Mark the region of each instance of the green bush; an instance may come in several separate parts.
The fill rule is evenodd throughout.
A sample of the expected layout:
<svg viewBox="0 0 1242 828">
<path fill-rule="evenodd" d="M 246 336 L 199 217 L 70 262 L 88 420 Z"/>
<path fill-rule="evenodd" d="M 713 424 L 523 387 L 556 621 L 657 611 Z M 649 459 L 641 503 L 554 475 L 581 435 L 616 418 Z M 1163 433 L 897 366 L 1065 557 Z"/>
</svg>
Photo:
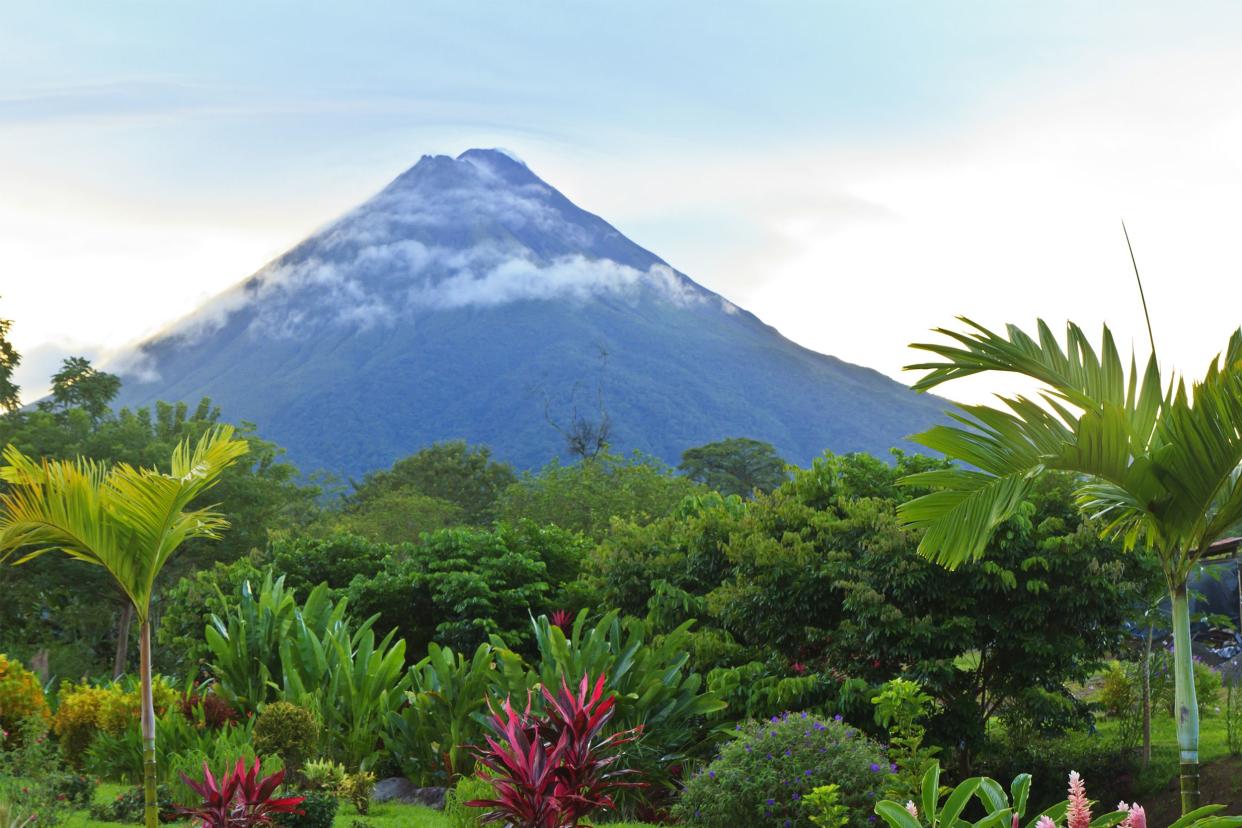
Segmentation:
<svg viewBox="0 0 1242 828">
<path fill-rule="evenodd" d="M 1030 793 L 1031 802 L 1041 804 L 1064 798 L 1064 782 L 1067 769 L 1073 769 L 1092 781 L 1092 798 L 1106 803 L 1131 798 L 1130 779 L 1137 769 L 1136 757 L 1122 744 L 1080 730 L 1053 737 L 1035 737 L 1022 741 L 1007 740 L 990 744 L 977 758 L 973 770 L 977 774 L 999 779 L 1012 779 L 1023 773 L 1031 773 L 1034 779 Z"/>
<path fill-rule="evenodd" d="M 762 821 L 804 828 L 813 828 L 812 811 L 803 799 L 821 786 L 837 784 L 840 803 L 850 810 L 848 824 L 857 828 L 867 827 L 874 803 L 892 769 L 881 747 L 852 727 L 835 720 L 824 721 L 805 712 L 737 725 L 736 738 L 724 746 L 717 759 L 688 780 L 672 815 L 688 824 L 725 828 Z"/>
<path fill-rule="evenodd" d="M 351 802 L 360 815 L 368 815 L 371 797 L 376 781 L 374 774 L 369 771 L 361 770 L 345 777 L 339 788 L 340 795 Z"/>
<path fill-rule="evenodd" d="M 299 807 L 303 814 L 287 813 L 279 814 L 274 817 L 275 824 L 284 828 L 331 828 L 339 806 L 337 798 L 332 794 L 320 791 L 298 791 L 287 795 L 302 796 L 304 800 Z"/>
<path fill-rule="evenodd" d="M 10 735 L 0 745 L 0 749 L 6 749 L 20 743 L 23 722 L 32 717 L 50 722 L 51 714 L 38 678 L 18 661 L 0 654 L 0 728 Z"/>
<path fill-rule="evenodd" d="M 1119 661 L 1111 661 L 1102 674 L 1102 680 L 1098 698 L 1098 702 L 1107 716 L 1120 719 L 1130 716 L 1141 701 L 1141 693 L 1135 678 L 1135 665 L 1124 665 Z M 1136 666 L 1141 671 L 1141 664 Z"/>
<path fill-rule="evenodd" d="M 305 758 L 313 753 L 320 735 L 320 725 L 312 712 L 296 705 L 281 700 L 266 706 L 259 715 L 254 726 L 253 738 L 255 750 L 261 755 L 279 756 L 284 763 L 285 767 L 295 771 L 300 768 Z"/>
<path fill-rule="evenodd" d="M 118 795 L 111 803 L 95 803 L 90 808 L 90 818 L 97 821 L 141 824 L 144 820 L 145 804 L 142 786 L 135 786 Z M 159 821 L 165 823 L 175 822 L 180 818 L 173 809 L 175 806 L 170 789 L 165 785 L 158 785 L 157 790 L 157 800 L 159 808 Z"/>
<path fill-rule="evenodd" d="M 49 736 L 47 720 L 40 716 L 30 716 L 21 720 L 19 733 L 9 734 L 14 745 L 10 750 L 0 750 L 0 802 L 7 802 L 16 812 L 33 818 L 31 828 L 41 828 L 58 824 L 65 815 L 68 805 L 61 778 L 63 767 L 58 749 Z"/>
<path fill-rule="evenodd" d="M 339 791 L 346 777 L 346 772 L 343 765 L 328 759 L 319 759 L 306 762 L 302 769 L 303 777 L 309 790 L 334 792 Z"/>
<path fill-rule="evenodd" d="M 89 807 L 93 801 L 98 782 L 93 776 L 75 772 L 66 771 L 49 775 L 49 783 L 52 790 L 57 797 L 63 796 L 65 801 L 76 807 L 83 808 Z"/>
<path fill-rule="evenodd" d="M 488 779 L 475 775 L 461 777 L 455 786 L 446 792 L 444 814 L 449 823 L 450 828 L 479 828 L 482 824 L 482 818 L 487 812 L 486 808 L 469 807 L 465 803 L 470 801 L 494 798 L 496 793 L 492 784 Z"/>
</svg>

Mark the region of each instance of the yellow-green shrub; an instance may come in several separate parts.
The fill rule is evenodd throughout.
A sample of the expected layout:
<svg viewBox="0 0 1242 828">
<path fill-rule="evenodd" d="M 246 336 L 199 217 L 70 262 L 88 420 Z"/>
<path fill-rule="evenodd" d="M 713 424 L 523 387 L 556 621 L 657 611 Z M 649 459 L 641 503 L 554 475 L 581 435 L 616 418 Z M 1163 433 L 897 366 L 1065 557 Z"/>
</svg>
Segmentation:
<svg viewBox="0 0 1242 828">
<path fill-rule="evenodd" d="M 265 706 L 256 720 L 253 733 L 253 746 L 260 756 L 276 755 L 281 757 L 286 767 L 298 771 L 306 757 L 312 753 L 318 741 L 321 727 L 319 722 L 311 711 L 288 702 L 278 701 Z"/>
<path fill-rule="evenodd" d="M 106 695 L 101 698 L 97 719 L 98 729 L 115 736 L 123 733 L 130 724 L 140 719 L 141 705 L 140 687 L 136 681 L 128 689 L 118 683 L 106 688 Z M 162 716 L 166 710 L 178 701 L 178 694 L 161 676 L 155 676 L 152 685 L 153 702 L 156 716 Z"/>
<path fill-rule="evenodd" d="M 71 682 L 64 682 L 59 689 L 57 709 L 53 719 L 52 728 L 67 759 L 76 766 L 80 766 L 81 757 L 99 729 L 99 715 L 102 704 L 110 692 L 105 688 L 94 687 L 86 683 L 76 685 Z"/>
<path fill-rule="evenodd" d="M 51 716 L 41 685 L 37 677 L 18 662 L 0 654 L 0 728 L 8 733 L 7 744 L 15 744 L 18 739 L 22 722 L 36 716 L 48 721 Z"/>
</svg>

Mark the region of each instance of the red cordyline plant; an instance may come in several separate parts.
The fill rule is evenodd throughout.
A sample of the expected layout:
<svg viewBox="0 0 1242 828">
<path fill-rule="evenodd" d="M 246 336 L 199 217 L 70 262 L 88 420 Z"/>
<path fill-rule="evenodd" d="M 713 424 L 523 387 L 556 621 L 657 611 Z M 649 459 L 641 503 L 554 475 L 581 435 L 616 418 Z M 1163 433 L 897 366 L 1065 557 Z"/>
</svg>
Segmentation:
<svg viewBox="0 0 1242 828">
<path fill-rule="evenodd" d="M 296 807 L 303 802 L 303 797 L 272 798 L 272 794 L 283 781 L 285 774 L 283 768 L 265 778 L 259 779 L 260 760 L 256 757 L 252 766 L 247 769 L 242 759 L 217 782 L 206 763 L 203 764 L 204 779 L 201 783 L 191 780 L 182 772 L 182 780 L 204 800 L 197 808 L 176 808 L 179 814 L 189 817 L 195 825 L 205 828 L 248 828 L 252 826 L 272 825 L 272 816 L 283 813 L 304 813 Z"/>
<path fill-rule="evenodd" d="M 573 613 L 565 609 L 558 609 L 552 611 L 549 615 L 550 623 L 555 626 L 568 633 L 575 617 Z"/>
<path fill-rule="evenodd" d="M 614 809 L 613 793 L 620 789 L 644 784 L 622 779 L 635 771 L 613 767 L 621 756 L 617 748 L 638 738 L 640 727 L 601 736 L 602 731 L 615 712 L 615 696 L 604 696 L 605 676 L 601 675 L 593 687 L 584 675 L 576 694 L 562 678 L 562 688 L 555 696 L 545 686 L 542 690 L 547 712 L 541 717 L 532 716 L 529 699 L 525 711 L 517 713 L 507 698 L 498 712 L 493 706 L 490 726 L 498 738 L 486 737 L 487 749 L 475 749 L 480 763 L 489 770 L 497 798 L 467 802 L 468 806 L 492 808 L 482 822 L 507 821 L 517 828 L 575 828 L 592 811 Z"/>
</svg>

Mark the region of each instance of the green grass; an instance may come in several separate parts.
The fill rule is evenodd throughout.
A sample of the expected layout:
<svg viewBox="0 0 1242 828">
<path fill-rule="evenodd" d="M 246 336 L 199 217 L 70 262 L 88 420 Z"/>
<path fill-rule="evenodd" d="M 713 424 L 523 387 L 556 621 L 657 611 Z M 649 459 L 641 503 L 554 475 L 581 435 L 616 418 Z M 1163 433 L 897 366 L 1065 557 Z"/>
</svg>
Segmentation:
<svg viewBox="0 0 1242 828">
<path fill-rule="evenodd" d="M 363 818 L 351 804 L 342 801 L 334 822 L 334 828 L 347 828 L 355 820 L 362 820 L 374 828 L 449 828 L 449 821 L 442 813 L 420 806 L 393 804 L 372 805 L 368 815 Z M 66 828 L 104 828 L 108 826 L 133 828 L 132 824 L 105 822 L 91 819 L 86 811 L 77 811 L 62 824 Z M 96 791 L 96 802 L 109 802 L 131 786 L 114 783 L 102 783 Z M 645 823 L 628 822 L 624 823 L 609 823 L 609 828 L 655 828 Z M 169 824 L 171 828 L 189 823 Z"/>
</svg>

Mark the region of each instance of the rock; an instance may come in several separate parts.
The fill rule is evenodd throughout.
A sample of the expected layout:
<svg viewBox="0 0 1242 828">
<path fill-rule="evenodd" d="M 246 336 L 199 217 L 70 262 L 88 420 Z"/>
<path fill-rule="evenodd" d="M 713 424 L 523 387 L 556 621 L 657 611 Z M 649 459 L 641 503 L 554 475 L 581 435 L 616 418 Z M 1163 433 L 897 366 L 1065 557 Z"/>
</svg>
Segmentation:
<svg viewBox="0 0 1242 828">
<path fill-rule="evenodd" d="M 418 787 L 407 779 L 400 777 L 392 777 L 377 782 L 372 793 L 372 801 L 376 803 L 392 802 L 421 805 L 437 810 L 443 810 L 446 790 L 442 787 Z"/>
</svg>

